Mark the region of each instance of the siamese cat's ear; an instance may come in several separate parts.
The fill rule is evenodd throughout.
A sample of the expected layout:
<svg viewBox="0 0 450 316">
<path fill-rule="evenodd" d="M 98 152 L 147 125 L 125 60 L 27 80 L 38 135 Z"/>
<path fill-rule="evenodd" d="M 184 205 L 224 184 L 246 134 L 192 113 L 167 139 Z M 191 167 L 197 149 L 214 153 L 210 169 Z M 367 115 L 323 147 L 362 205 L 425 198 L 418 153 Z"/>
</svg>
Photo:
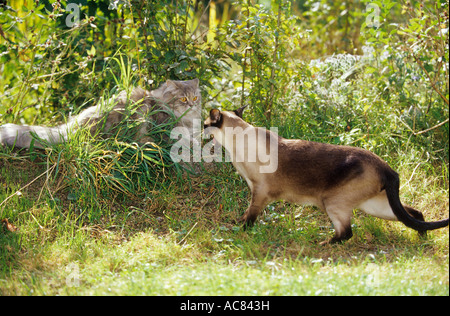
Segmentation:
<svg viewBox="0 0 450 316">
<path fill-rule="evenodd" d="M 216 124 L 220 122 L 222 118 L 222 113 L 221 115 L 220 110 L 216 109 L 212 109 L 210 112 L 210 118 L 211 124 Z"/>
<path fill-rule="evenodd" d="M 234 112 L 238 117 L 243 118 L 243 113 L 244 109 L 248 106 L 246 105 L 245 105 L 240 108 L 234 111 Z"/>
</svg>

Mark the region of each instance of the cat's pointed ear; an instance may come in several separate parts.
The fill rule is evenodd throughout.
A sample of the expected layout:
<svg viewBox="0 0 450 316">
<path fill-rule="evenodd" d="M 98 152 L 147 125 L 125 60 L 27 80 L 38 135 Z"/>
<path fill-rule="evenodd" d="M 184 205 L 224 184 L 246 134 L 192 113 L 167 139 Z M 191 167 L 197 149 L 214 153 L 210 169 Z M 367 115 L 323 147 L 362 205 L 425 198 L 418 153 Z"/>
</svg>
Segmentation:
<svg viewBox="0 0 450 316">
<path fill-rule="evenodd" d="M 234 112 L 238 117 L 243 118 L 243 113 L 244 109 L 249 105 L 245 105 L 240 108 L 234 111 Z"/>
<path fill-rule="evenodd" d="M 168 87 L 172 87 L 176 88 L 176 83 L 173 81 L 168 79 L 166 82 L 166 84 Z"/>
<path fill-rule="evenodd" d="M 190 81 L 195 85 L 196 88 L 200 87 L 199 86 L 199 80 L 200 79 L 196 78 Z"/>
</svg>

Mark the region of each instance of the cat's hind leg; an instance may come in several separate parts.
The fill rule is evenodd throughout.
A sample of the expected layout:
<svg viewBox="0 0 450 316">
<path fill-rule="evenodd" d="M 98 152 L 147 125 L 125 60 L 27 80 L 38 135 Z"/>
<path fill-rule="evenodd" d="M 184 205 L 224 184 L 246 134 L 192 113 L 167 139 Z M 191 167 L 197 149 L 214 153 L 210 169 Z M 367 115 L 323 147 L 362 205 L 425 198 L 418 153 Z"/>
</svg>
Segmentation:
<svg viewBox="0 0 450 316">
<path fill-rule="evenodd" d="M 330 243 L 339 243 L 349 239 L 353 236 L 351 225 L 351 220 L 353 212 L 353 208 L 342 205 L 336 204 L 329 204 L 325 206 L 325 210 L 327 214 L 332 222 L 335 230 L 335 236 L 329 240 L 321 243 L 323 245 Z"/>
</svg>

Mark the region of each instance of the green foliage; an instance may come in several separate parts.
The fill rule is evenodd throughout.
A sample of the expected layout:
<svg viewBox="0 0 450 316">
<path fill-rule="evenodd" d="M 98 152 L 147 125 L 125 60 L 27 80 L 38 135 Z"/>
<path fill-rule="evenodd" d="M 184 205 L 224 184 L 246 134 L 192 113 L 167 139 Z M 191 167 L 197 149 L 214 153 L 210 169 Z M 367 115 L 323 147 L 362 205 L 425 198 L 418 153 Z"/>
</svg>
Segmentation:
<svg viewBox="0 0 450 316">
<path fill-rule="evenodd" d="M 133 85 L 156 87 L 167 79 L 185 80 L 197 77 L 208 86 L 210 78 L 226 68 L 223 52 L 213 47 L 197 30 L 194 23 L 198 23 L 202 12 L 194 12 L 192 1 L 116 1 L 81 1 L 77 8 L 80 17 L 77 21 L 75 12 L 68 9 L 69 1 L 54 1 L 51 5 L 48 1 L 26 3 L 20 0 L 11 2 L 11 6 L 0 6 L 1 35 L 0 40 L 0 60 L 2 64 L 0 118 L 5 122 L 39 123 L 48 121 L 60 109 L 66 114 L 86 105 L 96 102 L 104 90 L 110 91 L 116 86 L 111 73 L 118 75 L 120 71 L 115 64 L 109 61 L 120 51 L 126 52 L 134 75 Z"/>
<path fill-rule="evenodd" d="M 380 25 L 369 27 L 364 22 L 363 27 L 363 33 L 368 42 L 374 47 L 373 53 L 376 57 L 378 62 L 366 70 L 366 73 L 371 74 L 377 82 L 378 88 L 384 100 L 397 110 L 397 119 L 406 129 L 405 133 L 414 135 L 417 144 L 426 148 L 433 148 L 443 147 L 443 154 L 448 164 L 448 153 L 449 77 L 448 73 L 449 65 L 448 31 L 449 27 L 448 9 L 449 1 L 409 2 L 399 5 L 395 2 L 387 0 L 376 2 L 380 10 Z M 427 138 L 421 138 L 422 133 Z M 399 20 L 398 16 L 404 17 Z"/>
<path fill-rule="evenodd" d="M 35 2 L 25 5 L 24 1 L 15 1 L 0 9 L 3 35 L 0 39 L 0 59 L 2 63 L 0 116 L 1 122 L 46 123 L 60 119 L 59 111 L 66 115 L 98 101 L 98 96 L 106 92 L 111 95 L 124 84 L 120 78 L 122 70 L 113 60 L 119 51 L 128 55 L 127 66 L 134 75 L 126 86 L 137 85 L 155 87 L 167 79 L 201 78 L 206 107 L 222 107 L 230 109 L 249 103 L 252 122 L 262 126 L 278 125 L 287 137 L 302 137 L 339 143 L 343 141 L 373 149 L 386 144 L 386 139 L 394 145 L 380 154 L 388 155 L 397 150 L 398 137 L 409 139 L 412 134 L 417 148 L 424 147 L 434 159 L 444 158 L 448 162 L 448 16 L 448 1 L 398 4 L 392 1 L 356 2 L 308 1 L 304 2 L 274 1 L 271 6 L 245 1 L 234 2 L 233 7 L 241 13 L 231 20 L 215 18 L 216 6 L 202 5 L 193 1 L 142 1 L 81 1 L 79 22 L 68 28 L 67 19 L 75 22 L 74 12 L 67 9 L 68 2 Z M 212 29 L 204 23 L 207 12 Z M 322 53 L 342 53 L 322 58 Z M 291 125 L 290 120 L 301 124 Z"/>
<path fill-rule="evenodd" d="M 294 54 L 296 42 L 304 35 L 297 25 L 297 17 L 291 14 L 290 2 L 284 1 L 276 1 L 276 7 L 271 10 L 261 5 L 252 5 L 250 1 L 242 3 L 241 19 L 236 21 L 230 21 L 221 28 L 219 37 L 224 50 L 229 51 L 228 56 L 240 67 L 242 78 L 240 84 L 235 81 L 234 85 L 241 94 L 240 99 L 240 105 L 250 104 L 258 121 L 263 121 L 265 126 L 270 126 L 272 114 L 277 109 L 284 106 L 277 102 L 286 90 L 288 84 L 298 70 L 297 61 Z"/>
<path fill-rule="evenodd" d="M 141 0 L 77 1 L 80 15 L 63 0 L 28 1 L 10 0 L 6 6 L 0 5 L 0 123 L 55 124 L 89 106 L 108 99 L 119 91 L 138 85 L 151 89 L 168 79 L 200 78 L 205 110 L 215 107 L 230 110 L 248 103 L 245 119 L 259 126 L 277 126 L 283 137 L 357 146 L 374 151 L 400 173 L 402 200 L 424 211 L 428 221 L 448 216 L 449 107 L 448 1 L 333 1 L 325 0 L 287 1 L 205 1 L 183 0 L 147 1 Z M 356 237 L 342 245 L 316 247 L 332 233 L 327 217 L 315 209 L 280 203 L 269 206 L 254 229 L 243 231 L 233 222 L 241 216 L 250 198 L 246 182 L 227 163 L 196 178 L 179 172 L 179 167 L 170 161 L 168 135 L 174 122 L 152 128 L 155 143 L 135 145 L 129 132 L 138 123 L 126 119 L 111 138 L 93 137 L 84 130 L 77 131 L 68 142 L 40 151 L 0 150 L 0 219 L 8 219 L 19 230 L 11 232 L 0 222 L 0 294 L 112 294 L 168 294 L 217 294 L 238 295 L 263 294 L 310 295 L 397 294 L 448 295 L 448 229 L 432 232 L 430 239 L 420 239 L 399 223 L 391 223 L 356 214 L 353 224 Z M 79 268 L 81 287 L 66 285 L 72 267 Z"/>
<path fill-rule="evenodd" d="M 305 40 L 298 42 L 301 46 L 302 54 L 306 58 L 313 56 L 318 56 L 347 53 L 354 54 L 361 54 L 364 43 L 360 38 L 360 30 L 364 15 L 365 7 L 361 1 L 356 0 L 342 1 L 320 0 L 297 1 L 294 9 L 298 15 L 302 17 L 302 25 L 305 29 L 308 35 Z"/>
<path fill-rule="evenodd" d="M 0 8 L 1 16 L 0 59 L 2 63 L 0 115 L 1 122 L 18 122 L 34 124 L 48 124 L 60 119 L 59 112 L 65 114 L 76 113 L 82 108 L 99 102 L 98 96 L 110 96 L 122 89 L 128 90 L 135 85 L 155 87 L 168 78 L 177 79 L 201 78 L 206 108 L 217 107 L 232 109 L 248 103 L 247 119 L 260 126 L 278 126 L 281 136 L 360 146 L 374 151 L 393 164 L 404 150 L 420 152 L 438 166 L 442 163 L 448 165 L 448 18 L 448 1 L 398 4 L 389 0 L 363 3 L 349 2 L 345 4 L 327 1 L 310 1 L 295 3 L 287 1 L 272 1 L 271 5 L 256 4 L 251 1 L 238 1 L 232 4 L 238 14 L 227 20 L 228 15 L 220 19 L 215 16 L 220 11 L 215 3 L 200 4 L 193 1 L 86 1 L 77 6 L 79 12 L 73 11 L 65 1 L 39 1 L 30 3 L 18 0 Z M 333 53 L 348 52 L 350 47 L 356 48 L 360 55 L 345 53 L 321 56 L 324 52 L 332 52 L 320 40 L 328 37 L 340 38 L 341 44 L 335 44 Z M 101 149 L 107 152 L 128 153 L 132 148 L 112 147 L 117 145 L 108 144 Z M 305 39 L 323 48 L 318 51 L 308 47 L 309 59 L 305 59 Z M 359 42 L 351 45 L 344 38 L 349 36 L 350 24 Z M 326 25 L 336 25 L 338 32 L 331 34 Z M 129 188 L 134 193 L 136 186 L 123 184 L 115 187 Z M 209 25 L 203 19 L 209 12 Z M 144 156 L 136 147 L 135 153 Z M 145 173 L 145 166 L 138 173 Z M 127 173 L 118 171 L 126 178 Z M 73 147 L 82 146 L 83 141 Z"/>
</svg>

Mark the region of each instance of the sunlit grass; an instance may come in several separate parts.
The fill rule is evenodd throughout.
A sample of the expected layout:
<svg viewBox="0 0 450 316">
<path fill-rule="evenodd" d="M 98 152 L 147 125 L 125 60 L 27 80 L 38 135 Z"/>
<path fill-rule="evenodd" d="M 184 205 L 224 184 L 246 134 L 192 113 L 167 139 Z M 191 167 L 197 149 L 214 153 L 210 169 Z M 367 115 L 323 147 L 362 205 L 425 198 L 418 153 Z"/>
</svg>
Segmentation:
<svg viewBox="0 0 450 316">
<path fill-rule="evenodd" d="M 319 242 L 330 237 L 333 229 L 326 215 L 317 209 L 282 203 L 275 203 L 267 208 L 255 227 L 246 231 L 233 223 L 247 207 L 249 195 L 245 182 L 226 164 L 198 177 L 167 182 L 165 188 L 144 201 L 126 199 L 99 203 L 90 207 L 76 200 L 68 201 L 64 190 L 51 195 L 46 191 L 40 192 L 46 181 L 44 177 L 7 202 L 1 209 L 1 218 L 8 218 L 19 230 L 10 233 L 2 226 L 0 237 L 0 292 L 5 295 L 214 295 L 448 295 L 448 228 L 432 232 L 427 239 L 419 238 L 415 232 L 398 223 L 387 222 L 356 212 L 353 224 L 355 237 L 341 245 L 318 246 Z M 1 188 L 0 201 L 8 196 L 46 169 L 46 162 L 26 163 L 12 159 L 3 159 L 0 174 L 11 186 Z M 431 218 L 444 216 L 448 203 L 445 190 L 435 192 L 433 198 L 423 186 L 437 187 L 439 181 L 416 170 L 418 178 L 411 183 L 427 193 L 428 198 L 420 204 Z"/>
</svg>

